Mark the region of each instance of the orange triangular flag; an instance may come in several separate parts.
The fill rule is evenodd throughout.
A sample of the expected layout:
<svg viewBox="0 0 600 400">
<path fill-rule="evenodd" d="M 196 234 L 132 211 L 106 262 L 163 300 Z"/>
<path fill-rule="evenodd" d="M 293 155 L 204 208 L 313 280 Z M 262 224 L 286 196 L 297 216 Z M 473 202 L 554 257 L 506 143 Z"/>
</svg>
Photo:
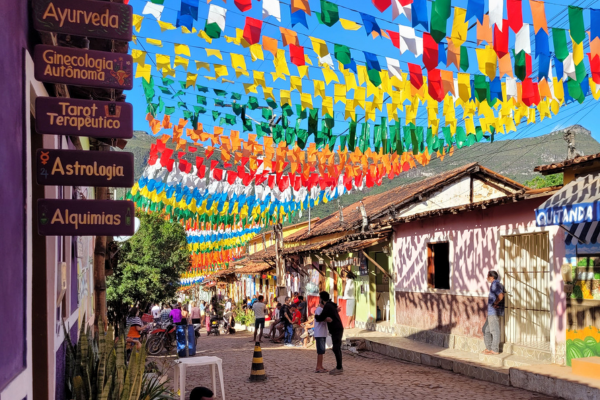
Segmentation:
<svg viewBox="0 0 600 400">
<path fill-rule="evenodd" d="M 262 36 L 263 42 L 263 50 L 271 52 L 275 58 L 277 56 L 278 42 L 277 40 L 266 36 Z"/>
<path fill-rule="evenodd" d="M 548 29 L 545 11 L 545 5 L 543 1 L 529 0 L 534 27 L 534 33 L 537 34 L 540 29 L 544 29 L 546 33 L 548 33 Z"/>
<path fill-rule="evenodd" d="M 499 59 L 499 77 L 502 78 L 505 74 L 511 77 L 513 77 L 513 68 L 511 60 L 510 53 L 506 53 L 503 57 Z"/>
<path fill-rule="evenodd" d="M 477 45 L 484 41 L 486 41 L 488 45 L 493 45 L 493 31 L 489 24 L 489 15 L 485 14 L 483 18 L 483 25 L 477 21 Z"/>
</svg>

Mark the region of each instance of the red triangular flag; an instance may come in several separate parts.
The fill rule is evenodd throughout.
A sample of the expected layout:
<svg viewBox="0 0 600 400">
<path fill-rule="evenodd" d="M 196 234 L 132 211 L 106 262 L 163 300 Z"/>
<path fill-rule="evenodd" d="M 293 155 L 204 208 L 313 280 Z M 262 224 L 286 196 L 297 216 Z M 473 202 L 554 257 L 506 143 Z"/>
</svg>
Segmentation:
<svg viewBox="0 0 600 400">
<path fill-rule="evenodd" d="M 251 45 L 258 43 L 260 40 L 262 25 L 262 21 L 250 17 L 246 17 L 246 21 L 243 33 L 243 38 Z"/>
<path fill-rule="evenodd" d="M 429 33 L 423 32 L 423 62 L 428 71 L 436 68 L 439 60 L 438 55 L 439 45 Z"/>
<path fill-rule="evenodd" d="M 509 36 L 509 29 L 504 28 L 503 31 L 499 31 L 497 23 L 494 27 L 493 47 L 499 59 L 503 58 L 508 52 Z M 508 22 L 505 18 L 503 21 L 503 27 L 508 26 Z"/>
<path fill-rule="evenodd" d="M 251 9 L 252 7 L 252 0 L 234 0 L 234 2 L 237 7 L 240 11 L 245 12 Z"/>
<path fill-rule="evenodd" d="M 518 33 L 523 25 L 522 10 L 522 0 L 507 0 L 507 4 L 508 26 L 511 28 L 515 34 Z M 503 22 L 503 27 L 505 26 Z"/>
<path fill-rule="evenodd" d="M 422 67 L 416 64 L 408 63 L 410 76 L 410 82 L 417 90 L 421 88 L 423 84 Z"/>
<path fill-rule="evenodd" d="M 298 46 L 294 44 L 290 44 L 289 46 L 290 56 L 291 62 L 297 66 L 304 66 L 305 64 L 304 49 L 302 46 Z"/>
<path fill-rule="evenodd" d="M 372 0 L 372 1 L 375 6 L 380 12 L 384 12 L 385 10 L 391 6 L 391 0 Z"/>
</svg>

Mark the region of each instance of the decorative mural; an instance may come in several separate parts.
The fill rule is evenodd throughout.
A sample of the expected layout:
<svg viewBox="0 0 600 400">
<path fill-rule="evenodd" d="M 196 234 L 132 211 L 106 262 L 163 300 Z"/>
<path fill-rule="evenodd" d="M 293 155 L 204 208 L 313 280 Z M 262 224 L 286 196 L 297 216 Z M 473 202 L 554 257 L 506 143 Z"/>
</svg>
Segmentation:
<svg viewBox="0 0 600 400">
<path fill-rule="evenodd" d="M 590 326 L 582 329 L 572 330 L 567 330 L 566 337 L 567 337 L 566 346 L 566 362 L 568 366 L 571 366 L 571 359 L 600 356 L 600 329 L 596 327 Z"/>
</svg>

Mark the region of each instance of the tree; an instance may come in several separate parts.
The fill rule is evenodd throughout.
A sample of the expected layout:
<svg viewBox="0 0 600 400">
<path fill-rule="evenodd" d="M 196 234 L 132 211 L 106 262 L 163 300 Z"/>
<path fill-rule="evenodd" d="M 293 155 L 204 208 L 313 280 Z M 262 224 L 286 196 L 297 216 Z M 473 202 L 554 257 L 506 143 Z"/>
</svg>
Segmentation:
<svg viewBox="0 0 600 400">
<path fill-rule="evenodd" d="M 554 174 L 543 176 L 538 176 L 530 180 L 525 182 L 525 185 L 533 189 L 540 189 L 554 186 L 558 186 L 563 185 L 563 173 Z"/>
<path fill-rule="evenodd" d="M 164 302 L 172 300 L 180 286 L 179 280 L 181 274 L 190 268 L 190 255 L 188 250 L 185 229 L 179 224 L 165 220 L 163 215 L 155 214 L 149 214 L 138 212 L 137 216 L 141 221 L 140 227 L 136 234 L 128 240 L 119 244 L 119 263 L 112 276 L 107 277 L 107 297 L 109 320 L 114 323 L 120 323 L 130 306 L 135 305 L 145 308 L 151 303 Z"/>
</svg>

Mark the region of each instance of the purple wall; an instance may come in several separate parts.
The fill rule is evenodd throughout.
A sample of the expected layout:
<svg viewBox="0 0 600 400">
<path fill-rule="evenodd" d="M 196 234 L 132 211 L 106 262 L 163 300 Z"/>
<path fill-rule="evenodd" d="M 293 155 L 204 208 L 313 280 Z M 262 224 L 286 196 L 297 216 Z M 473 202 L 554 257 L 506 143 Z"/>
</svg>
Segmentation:
<svg viewBox="0 0 600 400">
<path fill-rule="evenodd" d="M 7 233 L 0 241 L 0 259 L 2 263 L 0 270 L 0 303 L 7 312 L 2 313 L 2 326 L 11 328 L 0 330 L 0 389 L 4 388 L 9 382 L 25 368 L 26 359 L 25 276 L 26 272 L 25 225 L 25 197 L 26 183 L 24 171 L 25 165 L 24 142 L 25 137 L 24 108 L 24 51 L 27 47 L 28 22 L 27 15 L 29 1 L 3 1 L 0 14 L 0 55 L 0 70 L 6 74 L 0 81 L 0 125 L 3 129 L 0 150 L 0 169 L 2 173 L 2 190 L 0 190 L 0 208 L 2 212 L 3 231 Z"/>
</svg>

